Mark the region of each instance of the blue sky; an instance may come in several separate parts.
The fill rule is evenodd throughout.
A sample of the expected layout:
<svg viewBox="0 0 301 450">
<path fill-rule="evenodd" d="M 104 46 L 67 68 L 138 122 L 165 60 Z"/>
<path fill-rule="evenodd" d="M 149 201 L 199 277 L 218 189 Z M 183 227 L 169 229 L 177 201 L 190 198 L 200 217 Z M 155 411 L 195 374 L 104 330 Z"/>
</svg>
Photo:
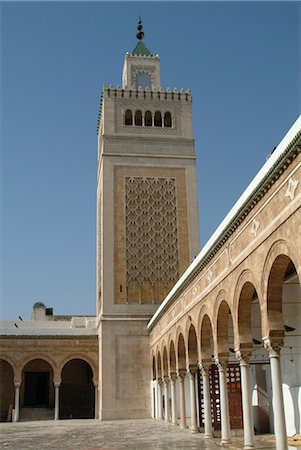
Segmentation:
<svg viewBox="0 0 301 450">
<path fill-rule="evenodd" d="M 96 125 L 102 83 L 120 85 L 124 52 L 133 50 L 136 44 L 135 36 L 138 14 L 142 16 L 147 48 L 161 56 L 161 83 L 163 87 L 191 89 L 193 96 L 193 119 L 197 156 L 201 236 L 203 246 L 210 236 L 300 113 L 300 2 L 278 2 L 5 2 L 1 3 L 1 118 L 2 140 L 1 166 L 2 266 L 1 315 L 3 319 L 30 318 L 33 302 L 42 301 L 57 314 L 95 314 L 95 203 L 97 139 Z"/>
</svg>

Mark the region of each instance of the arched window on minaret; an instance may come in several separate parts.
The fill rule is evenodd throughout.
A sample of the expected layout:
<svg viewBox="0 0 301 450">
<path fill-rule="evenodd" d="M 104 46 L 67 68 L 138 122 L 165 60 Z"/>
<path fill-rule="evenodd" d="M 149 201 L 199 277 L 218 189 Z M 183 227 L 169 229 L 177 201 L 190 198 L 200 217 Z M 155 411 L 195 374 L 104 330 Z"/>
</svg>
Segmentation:
<svg viewBox="0 0 301 450">
<path fill-rule="evenodd" d="M 152 115 L 151 111 L 146 111 L 145 116 L 145 126 L 152 126 Z"/>
<path fill-rule="evenodd" d="M 172 121 L 171 114 L 170 112 L 166 112 L 164 116 L 164 127 L 172 127 Z"/>
<path fill-rule="evenodd" d="M 135 113 L 135 125 L 138 126 L 142 126 L 142 112 L 139 110 L 138 109 Z"/>
<path fill-rule="evenodd" d="M 156 111 L 158 112 L 155 112 L 154 121 L 154 125 L 158 127 L 162 127 L 162 116 L 160 111 Z"/>
<path fill-rule="evenodd" d="M 126 110 L 125 115 L 125 117 L 124 121 L 125 125 L 133 125 L 133 120 L 132 111 L 130 110 Z"/>
</svg>

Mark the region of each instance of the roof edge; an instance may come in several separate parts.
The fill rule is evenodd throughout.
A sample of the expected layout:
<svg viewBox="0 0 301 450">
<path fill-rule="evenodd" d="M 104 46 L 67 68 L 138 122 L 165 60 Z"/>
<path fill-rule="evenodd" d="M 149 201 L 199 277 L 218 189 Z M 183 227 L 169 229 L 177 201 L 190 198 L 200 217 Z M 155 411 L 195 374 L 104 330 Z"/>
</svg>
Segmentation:
<svg viewBox="0 0 301 450">
<path fill-rule="evenodd" d="M 228 238 L 227 234 L 231 235 L 234 224 L 244 213 L 251 201 L 256 201 L 255 197 L 260 189 L 277 170 L 287 156 L 287 153 L 291 151 L 301 136 L 301 114 L 280 142 L 272 154 L 253 179 L 215 231 L 197 256 L 177 282 L 157 310 L 148 324 L 146 328 L 150 331 L 163 314 L 171 305 L 177 294 L 196 274 L 198 270 L 202 270 L 201 266 L 205 266 L 210 253 L 215 252 L 219 249 L 219 244 L 223 244 Z M 261 195 L 256 202 L 257 203 L 262 197 Z"/>
</svg>

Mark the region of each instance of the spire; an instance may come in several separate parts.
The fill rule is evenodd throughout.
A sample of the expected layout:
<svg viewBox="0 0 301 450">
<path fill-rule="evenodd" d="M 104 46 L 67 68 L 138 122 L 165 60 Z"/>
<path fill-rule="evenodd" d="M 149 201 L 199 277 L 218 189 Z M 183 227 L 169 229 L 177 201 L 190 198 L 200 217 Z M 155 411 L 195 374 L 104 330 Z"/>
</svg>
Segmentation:
<svg viewBox="0 0 301 450">
<path fill-rule="evenodd" d="M 143 40 L 144 35 L 142 21 L 140 16 L 139 15 L 137 30 L 136 36 L 138 40 L 138 42 L 135 48 L 132 53 L 133 55 L 138 56 L 152 56 L 152 54 L 146 47 L 142 40 Z"/>
<path fill-rule="evenodd" d="M 137 30 L 138 30 L 136 34 L 136 36 L 138 40 L 142 40 L 144 36 L 143 27 L 141 19 L 141 18 L 139 15 Z"/>
</svg>

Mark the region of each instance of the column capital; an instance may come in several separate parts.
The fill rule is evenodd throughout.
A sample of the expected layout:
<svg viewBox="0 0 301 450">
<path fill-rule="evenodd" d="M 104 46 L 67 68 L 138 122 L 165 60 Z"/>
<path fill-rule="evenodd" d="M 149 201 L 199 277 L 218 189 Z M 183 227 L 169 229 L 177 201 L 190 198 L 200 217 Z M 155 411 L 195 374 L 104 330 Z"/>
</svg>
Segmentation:
<svg viewBox="0 0 301 450">
<path fill-rule="evenodd" d="M 252 351 L 251 349 L 247 349 L 237 348 L 235 351 L 236 358 L 239 360 L 240 364 L 240 365 L 244 365 L 248 366 L 250 359 L 251 359 Z"/>
<path fill-rule="evenodd" d="M 219 372 L 224 371 L 226 371 L 228 362 L 228 359 L 227 359 L 223 357 L 215 356 L 214 359 L 215 363 L 218 367 Z"/>
<path fill-rule="evenodd" d="M 157 381 L 160 386 L 161 384 L 162 386 L 163 382 L 162 378 L 157 378 Z"/>
<path fill-rule="evenodd" d="M 179 371 L 178 369 L 177 375 L 181 382 L 184 381 L 186 374 L 186 370 L 184 369 L 180 369 Z"/>
<path fill-rule="evenodd" d="M 200 362 L 198 365 L 200 370 L 203 376 L 204 372 L 206 376 L 206 374 L 207 374 L 211 366 L 211 362 L 207 362 L 205 360 L 204 362 Z"/>
<path fill-rule="evenodd" d="M 195 376 L 196 372 L 197 374 L 198 369 L 198 365 L 196 364 L 194 365 L 189 365 L 188 370 L 187 368 L 187 373 L 190 375 Z"/>
<path fill-rule="evenodd" d="M 279 337 L 280 338 L 273 338 L 269 336 L 263 338 L 264 347 L 268 350 L 269 354 L 269 358 L 270 357 L 280 358 L 280 352 L 284 342 L 283 338 Z"/>
<path fill-rule="evenodd" d="M 169 376 L 168 375 L 164 375 L 163 380 L 164 383 L 167 384 L 169 383 Z"/>
<path fill-rule="evenodd" d="M 169 376 L 170 380 L 170 381 L 175 382 L 177 377 L 177 374 L 175 372 L 171 372 L 173 373 L 170 373 L 170 378 Z"/>
<path fill-rule="evenodd" d="M 20 388 L 21 384 L 21 381 L 14 381 L 14 387 L 16 388 Z"/>
</svg>

